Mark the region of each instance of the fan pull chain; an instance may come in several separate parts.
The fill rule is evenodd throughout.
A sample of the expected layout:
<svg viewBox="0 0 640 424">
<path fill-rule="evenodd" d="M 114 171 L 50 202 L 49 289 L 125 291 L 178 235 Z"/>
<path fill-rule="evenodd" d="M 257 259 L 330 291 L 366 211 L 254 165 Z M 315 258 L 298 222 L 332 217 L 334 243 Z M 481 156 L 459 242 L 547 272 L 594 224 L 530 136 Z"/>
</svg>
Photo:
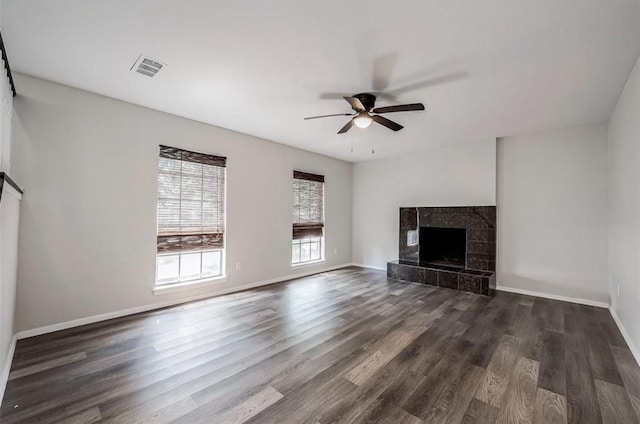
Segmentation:
<svg viewBox="0 0 640 424">
<path fill-rule="evenodd" d="M 353 135 L 350 136 L 351 144 L 351 152 L 352 154 L 354 150 L 354 146 Z"/>
<path fill-rule="evenodd" d="M 374 143 L 373 139 L 372 141 L 372 145 L 371 143 L 372 148 L 371 153 L 374 154 L 375 154 Z"/>
</svg>

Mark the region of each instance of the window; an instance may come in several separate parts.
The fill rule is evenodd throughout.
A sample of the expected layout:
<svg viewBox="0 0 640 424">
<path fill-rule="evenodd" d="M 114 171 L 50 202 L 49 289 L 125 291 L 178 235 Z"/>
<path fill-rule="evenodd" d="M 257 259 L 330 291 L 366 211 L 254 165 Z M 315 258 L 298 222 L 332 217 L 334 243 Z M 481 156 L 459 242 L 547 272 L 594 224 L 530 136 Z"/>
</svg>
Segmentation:
<svg viewBox="0 0 640 424">
<path fill-rule="evenodd" d="M 323 235 L 324 223 L 324 176 L 294 171 L 293 176 L 293 219 L 292 264 L 299 264 L 323 260 L 324 256 L 324 239 Z"/>
<path fill-rule="evenodd" d="M 164 146 L 160 146 L 157 211 L 157 257 L 156 288 L 164 286 L 222 276 L 224 272 L 225 178 L 226 158 Z"/>
</svg>

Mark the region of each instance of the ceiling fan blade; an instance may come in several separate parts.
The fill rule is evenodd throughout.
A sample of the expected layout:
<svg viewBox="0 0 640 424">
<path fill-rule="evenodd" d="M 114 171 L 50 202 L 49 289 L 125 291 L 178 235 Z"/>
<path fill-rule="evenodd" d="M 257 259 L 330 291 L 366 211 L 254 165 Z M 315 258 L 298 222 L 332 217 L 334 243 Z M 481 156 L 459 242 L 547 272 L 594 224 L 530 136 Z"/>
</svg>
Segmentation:
<svg viewBox="0 0 640 424">
<path fill-rule="evenodd" d="M 382 91 L 388 88 L 398 56 L 398 53 L 389 53 L 389 54 L 378 56 L 373 59 L 372 82 L 372 88 L 376 91 Z"/>
<path fill-rule="evenodd" d="M 381 107 L 373 109 L 372 112 L 377 113 L 403 112 L 404 111 L 418 111 L 425 110 L 424 104 L 420 103 L 413 103 L 415 104 L 394 105 L 396 106 Z"/>
<path fill-rule="evenodd" d="M 321 93 L 318 97 L 319 99 L 330 100 L 342 100 L 346 93 L 353 92 L 350 90 L 346 90 L 343 92 L 327 92 Z"/>
<path fill-rule="evenodd" d="M 364 111 L 366 110 L 360 99 L 359 99 L 355 97 L 350 97 L 344 96 L 346 97 L 342 97 L 352 106 L 352 108 L 358 111 Z"/>
<path fill-rule="evenodd" d="M 335 114 L 323 115 L 319 116 L 305 117 L 304 120 L 316 119 L 321 118 L 329 117 L 344 116 L 351 116 L 354 114 L 346 113 L 342 113 L 340 114 Z"/>
<path fill-rule="evenodd" d="M 397 123 L 379 115 L 372 115 L 371 118 L 376 122 L 394 131 L 398 131 L 405 127 Z"/>
<path fill-rule="evenodd" d="M 453 82 L 467 78 L 469 76 L 467 72 L 463 71 L 459 71 L 438 77 L 432 78 L 425 80 L 416 82 L 389 90 L 386 91 L 393 95 L 399 95 L 406 92 L 409 92 L 429 87 L 443 84 Z"/>
<path fill-rule="evenodd" d="M 342 134 L 347 132 L 347 131 L 353 127 L 355 118 L 352 118 L 349 122 L 338 131 L 338 134 Z"/>
</svg>

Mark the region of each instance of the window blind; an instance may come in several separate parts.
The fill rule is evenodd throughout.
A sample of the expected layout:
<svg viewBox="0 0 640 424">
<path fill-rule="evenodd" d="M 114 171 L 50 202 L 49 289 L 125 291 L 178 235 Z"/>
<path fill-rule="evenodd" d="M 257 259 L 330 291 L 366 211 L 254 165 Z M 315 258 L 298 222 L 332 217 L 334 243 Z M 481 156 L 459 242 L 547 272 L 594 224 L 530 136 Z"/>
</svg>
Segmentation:
<svg viewBox="0 0 640 424">
<path fill-rule="evenodd" d="M 157 253 L 176 252 L 222 248 L 224 244 L 225 176 L 226 158 L 161 145 L 159 157 L 157 224 Z"/>
<path fill-rule="evenodd" d="M 321 237 L 323 234 L 324 220 L 324 207 L 323 203 L 324 191 L 324 176 L 297 171 L 293 171 L 294 180 L 293 189 L 293 239 L 296 240 L 313 237 Z"/>
</svg>

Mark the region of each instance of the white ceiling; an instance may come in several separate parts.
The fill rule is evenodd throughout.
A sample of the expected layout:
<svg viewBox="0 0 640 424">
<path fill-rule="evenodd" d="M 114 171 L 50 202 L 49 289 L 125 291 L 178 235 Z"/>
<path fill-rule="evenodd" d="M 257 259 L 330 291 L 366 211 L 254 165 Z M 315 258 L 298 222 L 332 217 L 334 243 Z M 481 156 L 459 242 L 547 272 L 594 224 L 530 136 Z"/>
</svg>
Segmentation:
<svg viewBox="0 0 640 424">
<path fill-rule="evenodd" d="M 2 0 L 2 30 L 13 70 L 18 71 L 174 114 L 350 161 L 374 159 L 442 144 L 531 132 L 607 120 L 640 49 L 640 0 L 460 0 L 438 1 L 316 0 L 214 0 Z M 397 133 L 375 124 L 365 130 L 354 128 L 344 136 L 335 134 L 349 118 L 343 117 L 304 121 L 304 116 L 350 112 L 349 104 L 338 98 L 326 98 L 374 90 L 390 94 L 376 104 L 424 102 L 428 110 L 385 115 L 407 127 Z M 153 79 L 128 71 L 140 52 L 169 65 Z"/>
</svg>

